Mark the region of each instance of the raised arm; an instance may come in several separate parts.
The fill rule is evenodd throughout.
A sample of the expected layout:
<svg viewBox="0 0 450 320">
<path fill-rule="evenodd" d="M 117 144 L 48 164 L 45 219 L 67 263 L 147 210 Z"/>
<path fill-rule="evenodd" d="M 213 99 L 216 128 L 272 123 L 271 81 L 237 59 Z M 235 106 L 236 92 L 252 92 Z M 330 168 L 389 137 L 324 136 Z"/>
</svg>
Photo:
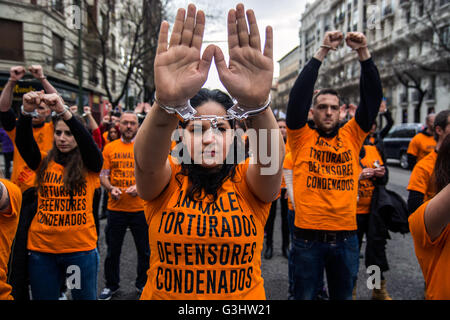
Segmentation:
<svg viewBox="0 0 450 320">
<path fill-rule="evenodd" d="M 363 131 L 369 132 L 375 120 L 378 113 L 383 95 L 381 82 L 378 70 L 373 61 L 370 53 L 367 47 L 367 40 L 364 34 L 357 32 L 349 32 L 346 37 L 346 42 L 348 46 L 357 52 L 361 67 L 360 86 L 360 103 L 356 111 L 355 116 L 356 121 Z"/>
<path fill-rule="evenodd" d="M 178 9 L 170 40 L 168 38 L 169 25 L 165 20 L 161 25 L 154 67 L 156 94 L 157 101 L 150 110 L 140 128 L 136 137 L 134 148 L 135 160 L 136 185 L 139 196 L 145 200 L 152 200 L 158 196 L 168 184 L 172 173 L 168 158 L 171 142 L 171 136 L 178 123 L 178 118 L 159 107 L 159 103 L 168 106 L 182 106 L 201 89 L 206 80 L 215 50 L 215 46 L 211 45 L 206 48 L 202 56 L 200 55 L 205 23 L 205 14 L 201 11 L 196 12 L 196 7 L 190 4 L 186 13 L 186 9 Z"/>
<path fill-rule="evenodd" d="M 29 69 L 30 72 L 33 76 L 34 77 L 40 81 L 44 89 L 47 94 L 56 93 L 57 93 L 57 91 L 49 82 L 44 74 L 43 69 L 41 65 L 32 65 Z"/>
<path fill-rule="evenodd" d="M 20 154 L 29 168 L 33 170 L 37 170 L 42 160 L 40 149 L 33 136 L 32 123 L 32 117 L 28 113 L 32 113 L 38 106 L 41 102 L 44 96 L 44 91 L 38 92 L 29 92 L 23 96 L 23 104 L 25 113 L 21 113 L 17 122 L 17 131 L 21 133 L 16 135 L 16 139 L 15 143 Z"/>
<path fill-rule="evenodd" d="M 227 90 L 237 101 L 240 106 L 245 109 L 258 109 L 265 104 L 269 97 L 273 75 L 273 32 L 270 26 L 266 28 L 265 46 L 263 52 L 261 48 L 260 35 L 253 10 L 245 10 L 243 4 L 238 4 L 235 9 L 229 10 L 228 19 L 228 42 L 230 59 L 228 68 L 225 62 L 223 54 L 219 48 L 216 50 L 215 61 L 220 79 Z M 256 141 L 250 137 L 250 149 L 260 151 L 254 155 L 255 163 L 249 165 L 246 176 L 247 183 L 254 195 L 262 201 L 269 202 L 274 200 L 280 189 L 282 174 L 282 165 L 284 157 L 284 143 L 276 120 L 270 108 L 263 112 L 249 117 L 246 121 L 248 128 L 254 129 L 256 136 Z M 269 151 L 267 155 L 270 160 L 266 163 L 262 158 L 262 148 Z M 266 131 L 267 135 L 262 136 L 261 131 Z M 248 22 L 247 27 L 246 15 Z"/>
<path fill-rule="evenodd" d="M 103 158 L 101 153 L 91 134 L 81 122 L 76 119 L 66 107 L 62 98 L 56 93 L 44 95 L 43 99 L 50 109 L 60 115 L 69 128 L 77 143 L 83 162 L 87 169 L 93 172 L 100 172 L 103 164 Z"/>
<path fill-rule="evenodd" d="M 449 184 L 442 190 L 429 202 L 424 214 L 424 221 L 427 233 L 432 241 L 438 238 L 445 228 L 450 222 L 450 184 Z"/>
<path fill-rule="evenodd" d="M 302 70 L 289 94 L 289 100 L 287 110 L 286 124 L 289 129 L 298 129 L 302 127 L 307 123 L 308 117 L 308 113 L 311 107 L 315 84 L 317 79 L 320 66 L 330 50 L 335 50 L 342 41 L 344 37 L 340 31 L 331 31 L 325 33 L 323 42 L 319 50 L 315 54 L 311 60 L 306 64 Z"/>
</svg>

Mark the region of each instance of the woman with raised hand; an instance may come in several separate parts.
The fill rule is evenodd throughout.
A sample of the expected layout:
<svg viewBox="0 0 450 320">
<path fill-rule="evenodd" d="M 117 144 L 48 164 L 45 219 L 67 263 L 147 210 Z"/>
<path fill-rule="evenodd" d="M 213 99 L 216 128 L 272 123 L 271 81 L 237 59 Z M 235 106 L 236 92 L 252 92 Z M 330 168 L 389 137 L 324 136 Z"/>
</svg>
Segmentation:
<svg viewBox="0 0 450 320">
<path fill-rule="evenodd" d="M 22 109 L 17 128 L 21 134 L 16 136 L 16 144 L 21 155 L 31 169 L 36 171 L 38 202 L 38 208 L 29 228 L 27 247 L 29 251 L 29 273 L 32 298 L 36 300 L 58 300 L 61 286 L 67 278 L 73 299 L 82 300 L 95 300 L 97 296 L 97 280 L 99 257 L 97 249 L 97 235 L 92 206 L 96 183 L 103 161 L 101 153 L 88 130 L 70 111 L 58 94 L 44 94 L 40 92 L 31 92 L 24 95 Z M 54 147 L 47 153 L 40 150 L 32 134 L 31 115 L 41 101 L 43 101 L 58 115 L 54 121 Z"/>
<path fill-rule="evenodd" d="M 225 62 L 223 52 L 212 44 L 200 55 L 206 15 L 191 4 L 186 12 L 183 8 L 178 10 L 170 41 L 168 37 L 169 23 L 162 22 L 155 64 L 156 101 L 137 134 L 135 148 L 137 193 L 146 201 L 145 208 L 149 230 L 151 254 L 147 283 L 140 299 L 266 299 L 260 267 L 265 225 L 271 201 L 275 199 L 280 188 L 284 145 L 275 117 L 268 105 L 273 72 L 272 41 L 272 28 L 266 28 L 265 52 L 261 52 L 260 37 L 253 10 L 245 11 L 242 3 L 228 13 L 229 67 Z M 234 105 L 229 96 L 217 90 L 200 89 L 206 80 L 213 56 L 222 82 L 243 111 L 252 114 L 246 121 L 260 145 L 272 151 L 270 163 L 263 164 L 255 147 L 252 157 L 238 163 L 232 154 L 239 139 L 231 133 L 233 122 L 227 112 Z M 179 122 L 175 113 L 183 120 L 180 126 L 184 156 L 179 159 L 169 156 L 172 134 Z M 269 138 L 263 142 L 258 129 L 267 129 Z M 265 175 L 264 169 L 270 171 L 271 166 L 276 166 L 275 172 Z M 191 105 L 197 112 L 192 112 Z"/>
</svg>

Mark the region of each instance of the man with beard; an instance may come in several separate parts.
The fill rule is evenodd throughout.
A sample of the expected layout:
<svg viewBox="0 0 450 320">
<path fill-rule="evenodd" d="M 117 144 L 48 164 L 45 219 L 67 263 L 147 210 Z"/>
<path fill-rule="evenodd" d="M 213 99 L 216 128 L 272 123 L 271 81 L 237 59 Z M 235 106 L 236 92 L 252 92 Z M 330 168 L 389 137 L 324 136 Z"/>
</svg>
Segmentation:
<svg viewBox="0 0 450 320">
<path fill-rule="evenodd" d="M 146 272 L 149 266 L 150 249 L 149 248 L 148 229 L 144 213 L 144 204 L 142 199 L 137 195 L 134 171 L 134 140 L 138 130 L 138 117 L 132 112 L 124 112 L 120 118 L 119 124 L 120 138 L 106 145 L 103 152 L 104 163 L 100 178 L 103 187 L 109 192 L 107 222 L 105 233 L 107 248 L 107 254 L 104 265 L 106 286 L 99 296 L 99 300 L 109 300 L 119 288 L 120 276 L 120 253 L 126 231 L 129 226 L 132 233 L 137 250 L 138 258 L 137 278 L 135 283 L 138 293 L 141 293 L 147 279 Z"/>
<path fill-rule="evenodd" d="M 287 111 L 287 140 L 290 147 L 293 165 L 293 184 L 295 213 L 293 245 L 290 253 L 293 265 L 293 288 L 295 300 L 314 299 L 323 281 L 324 269 L 326 273 L 330 299 L 335 300 L 352 299 L 352 292 L 358 271 L 359 262 L 356 215 L 356 201 L 358 189 L 359 165 L 359 152 L 376 118 L 382 97 L 382 89 L 379 74 L 367 47 L 367 38 L 360 32 L 348 32 L 345 40 L 348 47 L 356 51 L 361 65 L 360 90 L 360 101 L 354 117 L 343 126 L 339 126 L 339 118 L 341 101 L 337 92 L 332 89 L 322 89 L 314 96 L 314 88 L 322 62 L 330 50 L 336 50 L 344 38 L 341 31 L 325 33 L 323 43 L 312 59 L 306 64 L 291 90 Z M 314 125 L 307 122 L 311 107 Z"/>
</svg>

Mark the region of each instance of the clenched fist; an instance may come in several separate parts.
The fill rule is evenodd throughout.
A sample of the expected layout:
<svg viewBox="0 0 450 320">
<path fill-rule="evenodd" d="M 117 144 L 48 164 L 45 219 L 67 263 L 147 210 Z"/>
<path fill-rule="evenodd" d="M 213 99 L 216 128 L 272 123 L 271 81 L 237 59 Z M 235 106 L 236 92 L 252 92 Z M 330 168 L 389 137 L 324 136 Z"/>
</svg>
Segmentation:
<svg viewBox="0 0 450 320">
<path fill-rule="evenodd" d="M 351 32 L 347 33 L 346 38 L 345 40 L 347 45 L 354 50 L 358 50 L 358 49 L 367 47 L 367 41 L 366 37 L 363 33 L 359 32 Z"/>
<path fill-rule="evenodd" d="M 332 50 L 336 50 L 337 48 L 341 43 L 344 38 L 344 36 L 342 32 L 340 31 L 330 31 L 325 33 L 323 42 L 323 46 L 332 48 L 330 49 Z"/>
<path fill-rule="evenodd" d="M 44 77 L 43 70 L 41 65 L 33 65 L 28 69 L 31 74 L 32 74 L 34 78 L 39 79 L 45 78 Z"/>
<path fill-rule="evenodd" d="M 26 93 L 23 97 L 23 105 L 24 111 L 28 112 L 32 113 L 31 112 L 35 111 L 35 110 L 43 100 L 44 95 L 45 95 L 44 91 L 33 91 Z"/>
<path fill-rule="evenodd" d="M 18 81 L 19 80 L 25 75 L 26 71 L 24 67 L 20 66 L 15 66 L 10 68 L 10 79 L 14 81 Z"/>
</svg>

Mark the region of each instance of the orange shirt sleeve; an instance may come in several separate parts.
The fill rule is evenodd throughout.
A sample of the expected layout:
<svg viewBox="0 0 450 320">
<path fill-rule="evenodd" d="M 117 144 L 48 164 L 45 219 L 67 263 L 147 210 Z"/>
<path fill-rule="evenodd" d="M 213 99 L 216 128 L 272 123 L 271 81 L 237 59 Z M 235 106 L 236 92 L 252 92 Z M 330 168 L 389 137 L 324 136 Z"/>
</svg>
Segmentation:
<svg viewBox="0 0 450 320">
<path fill-rule="evenodd" d="M 5 186 L 9 195 L 11 211 L 7 213 L 0 213 L 0 300 L 14 300 L 11 295 L 12 287 L 7 283 L 8 263 L 10 257 L 11 247 L 16 233 L 22 201 L 22 192 L 18 186 L 6 179 L 0 179 L 0 180 Z"/>
<path fill-rule="evenodd" d="M 427 201 L 414 212 L 408 219 L 411 233 L 414 243 L 415 254 L 421 267 L 426 284 L 426 299 L 432 299 L 445 300 L 450 299 L 450 276 L 448 273 L 448 267 L 450 260 L 450 244 L 449 240 L 450 234 L 450 226 L 447 226 L 438 238 L 432 242 L 427 232 L 424 220 L 425 211 L 429 201 Z"/>
<path fill-rule="evenodd" d="M 407 185 L 407 190 L 412 191 L 416 191 L 421 193 L 425 195 L 427 193 L 428 185 L 429 182 L 431 177 L 430 172 L 423 167 L 419 162 L 414 168 L 411 174 L 408 186 Z"/>
<path fill-rule="evenodd" d="M 408 146 L 407 153 L 417 157 L 419 154 L 419 135 L 417 135 L 413 137 Z"/>
</svg>

